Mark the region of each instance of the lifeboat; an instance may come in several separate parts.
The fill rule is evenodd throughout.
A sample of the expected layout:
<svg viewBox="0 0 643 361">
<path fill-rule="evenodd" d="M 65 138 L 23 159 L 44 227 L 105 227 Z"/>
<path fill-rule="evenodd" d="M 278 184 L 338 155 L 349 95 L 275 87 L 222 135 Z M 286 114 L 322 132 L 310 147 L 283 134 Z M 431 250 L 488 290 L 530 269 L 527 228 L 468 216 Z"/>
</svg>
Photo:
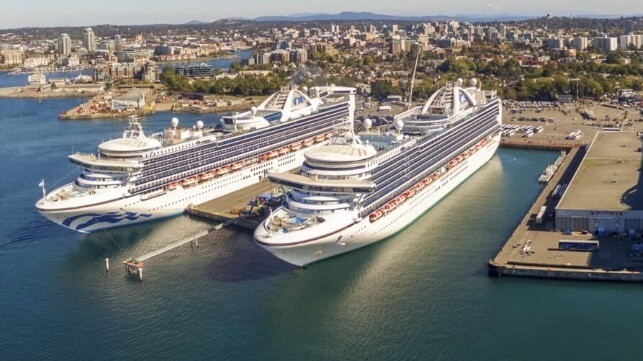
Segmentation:
<svg viewBox="0 0 643 361">
<path fill-rule="evenodd" d="M 285 154 L 289 152 L 289 148 L 287 147 L 283 147 L 278 150 L 278 154 L 281 155 Z"/>
<path fill-rule="evenodd" d="M 406 200 L 406 197 L 403 195 L 401 195 L 397 197 L 394 200 L 394 202 L 398 205 L 402 203 Z"/>
<path fill-rule="evenodd" d="M 236 171 L 242 168 L 243 166 L 243 162 L 237 162 L 231 165 L 231 169 L 232 171 Z"/>
<path fill-rule="evenodd" d="M 295 143 L 290 146 L 291 150 L 294 151 L 301 149 L 303 142 L 301 141 Z"/>
<path fill-rule="evenodd" d="M 405 190 L 404 195 L 407 199 L 411 197 L 415 194 L 415 191 L 412 189 L 410 189 L 406 191 Z"/>
<path fill-rule="evenodd" d="M 174 190 L 178 188 L 179 184 L 178 182 L 174 182 L 170 184 L 167 187 L 168 190 Z"/>
<path fill-rule="evenodd" d="M 421 183 L 417 183 L 413 188 L 413 189 L 415 192 L 419 192 L 420 190 L 424 188 L 425 184 L 424 186 L 423 182 L 419 182 Z"/>
<path fill-rule="evenodd" d="M 264 161 L 268 159 L 269 158 L 269 154 L 268 153 L 264 153 L 264 154 L 259 155 L 259 159 L 260 161 Z"/>
<path fill-rule="evenodd" d="M 279 155 L 278 151 L 277 150 L 273 150 L 268 153 L 268 158 L 273 158 Z"/>
<path fill-rule="evenodd" d="M 395 202 L 394 201 L 390 201 L 390 202 L 384 205 L 383 208 L 386 212 L 389 212 L 393 210 L 397 206 Z"/>
<path fill-rule="evenodd" d="M 228 173 L 229 171 L 228 167 L 221 167 L 223 168 L 216 169 L 215 172 L 216 175 L 219 176 L 223 175 Z"/>
<path fill-rule="evenodd" d="M 323 134 L 319 134 L 321 135 L 316 135 L 314 138 L 314 142 L 321 142 L 325 140 L 325 135 Z"/>
<path fill-rule="evenodd" d="M 202 182 L 207 181 L 213 178 L 213 175 L 210 173 L 203 173 L 198 176 L 199 181 Z"/>
<path fill-rule="evenodd" d="M 373 222 L 379 219 L 383 214 L 380 210 L 376 210 L 376 211 L 372 213 L 369 217 L 369 219 L 372 223 Z"/>
<path fill-rule="evenodd" d="M 303 145 L 307 147 L 312 146 L 314 144 L 314 140 L 313 138 L 309 138 L 305 140 L 304 139 Z"/>
<path fill-rule="evenodd" d="M 451 169 L 451 168 L 455 167 L 455 166 L 457 163 L 455 159 L 454 159 L 450 161 L 449 161 L 447 165 L 447 168 Z"/>
<path fill-rule="evenodd" d="M 185 187 L 189 187 L 194 185 L 198 183 L 197 177 L 188 177 L 190 178 L 183 179 L 181 182 L 182 186 Z"/>
<path fill-rule="evenodd" d="M 331 132 L 329 132 L 325 134 L 325 139 L 329 139 L 331 138 L 333 133 Z"/>
</svg>

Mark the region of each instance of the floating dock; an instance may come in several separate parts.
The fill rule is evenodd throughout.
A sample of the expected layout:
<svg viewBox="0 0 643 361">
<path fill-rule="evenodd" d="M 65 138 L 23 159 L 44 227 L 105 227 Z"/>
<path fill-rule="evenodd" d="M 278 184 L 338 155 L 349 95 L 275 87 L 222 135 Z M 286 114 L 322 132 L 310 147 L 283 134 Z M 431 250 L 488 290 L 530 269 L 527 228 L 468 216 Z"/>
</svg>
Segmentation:
<svg viewBox="0 0 643 361">
<path fill-rule="evenodd" d="M 584 280 L 643 282 L 643 252 L 636 252 L 638 246 L 643 251 L 640 226 L 643 222 L 643 199 L 638 199 L 636 190 L 641 176 L 640 166 L 641 162 L 640 141 L 634 132 L 624 132 L 616 134 L 599 133 L 589 147 L 573 148 L 499 253 L 487 263 L 490 276 L 508 276 Z M 559 192 L 554 191 L 562 188 L 566 190 Z"/>
</svg>

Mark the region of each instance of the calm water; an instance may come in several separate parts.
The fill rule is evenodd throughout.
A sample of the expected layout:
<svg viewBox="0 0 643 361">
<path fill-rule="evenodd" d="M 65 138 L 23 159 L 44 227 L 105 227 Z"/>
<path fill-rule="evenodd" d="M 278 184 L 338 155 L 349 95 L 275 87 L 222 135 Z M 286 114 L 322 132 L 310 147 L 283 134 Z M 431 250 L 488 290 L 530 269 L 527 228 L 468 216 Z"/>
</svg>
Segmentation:
<svg viewBox="0 0 643 361">
<path fill-rule="evenodd" d="M 641 286 L 487 278 L 485 262 L 494 255 L 542 187 L 535 180 L 544 167 L 555 159 L 556 153 L 501 150 L 493 160 L 425 216 L 397 236 L 368 248 L 314 265 L 307 270 L 295 270 L 253 246 L 249 234 L 223 229 L 215 240 L 194 248 L 185 247 L 148 261 L 143 284 L 127 278 L 118 263 L 128 257 L 140 255 L 208 227 L 205 223 L 183 217 L 87 236 L 80 235 L 49 223 L 34 211 L 33 204 L 41 194 L 36 184 L 44 177 L 49 188 L 75 170 L 64 158 L 73 150 L 91 151 L 102 139 L 118 136 L 124 123 L 113 121 L 58 122 L 55 115 L 83 100 L 0 100 L 0 208 L 0 360 L 112 360 L 116 359 L 275 360 L 631 360 L 643 357 L 640 344 L 643 321 Z M 146 128 L 158 131 L 172 114 L 159 114 L 144 120 Z M 112 259 L 112 271 L 107 275 L 102 265 L 106 256 Z M 182 114 L 182 123 L 191 124 L 198 118 Z"/>
</svg>

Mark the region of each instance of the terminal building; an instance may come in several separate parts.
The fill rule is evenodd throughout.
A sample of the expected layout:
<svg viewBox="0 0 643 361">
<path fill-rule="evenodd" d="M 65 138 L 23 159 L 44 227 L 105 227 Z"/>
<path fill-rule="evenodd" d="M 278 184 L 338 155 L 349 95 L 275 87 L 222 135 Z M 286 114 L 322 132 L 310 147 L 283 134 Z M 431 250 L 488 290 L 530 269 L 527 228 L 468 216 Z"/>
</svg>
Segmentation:
<svg viewBox="0 0 643 361">
<path fill-rule="evenodd" d="M 641 192 L 641 141 L 636 132 L 599 132 L 589 148 L 570 183 L 564 192 L 555 212 L 556 228 L 563 231 L 587 231 L 601 236 L 615 234 L 623 234 L 631 236 L 640 235 L 643 231 L 643 192 Z"/>
</svg>

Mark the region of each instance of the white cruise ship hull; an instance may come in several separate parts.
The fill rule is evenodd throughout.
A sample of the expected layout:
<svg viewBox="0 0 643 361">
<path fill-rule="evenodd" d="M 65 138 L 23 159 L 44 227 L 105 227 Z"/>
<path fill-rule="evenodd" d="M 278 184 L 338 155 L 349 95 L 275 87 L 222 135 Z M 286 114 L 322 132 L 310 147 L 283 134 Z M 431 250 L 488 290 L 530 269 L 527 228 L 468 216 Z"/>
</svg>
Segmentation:
<svg viewBox="0 0 643 361">
<path fill-rule="evenodd" d="M 411 198 L 399 205 L 395 209 L 373 223 L 367 217 L 343 229 L 320 238 L 291 245 L 268 245 L 259 241 L 257 243 L 262 247 L 284 261 L 299 266 L 304 266 L 357 249 L 387 238 L 397 233 L 412 223 L 484 165 L 493 157 L 499 145 L 501 135 L 495 135 L 486 145 L 443 175 L 439 180 L 432 183 L 418 192 Z"/>
<path fill-rule="evenodd" d="M 304 159 L 304 152 L 312 148 L 308 147 L 276 157 L 270 160 L 248 166 L 239 170 L 187 188 L 179 187 L 174 190 L 168 190 L 163 194 L 152 198 L 142 199 L 140 195 L 125 197 L 121 196 L 114 200 L 100 203 L 96 205 L 73 207 L 61 210 L 43 210 L 37 207 L 39 212 L 49 220 L 67 228 L 83 233 L 89 233 L 103 229 L 131 225 L 139 223 L 178 215 L 183 213 L 190 204 L 198 204 L 204 201 L 218 198 L 230 193 L 259 182 L 267 171 L 278 172 L 286 172 L 296 168 L 302 164 Z M 326 143 L 318 143 L 316 147 Z M 113 190 L 118 193 L 119 189 Z"/>
</svg>

